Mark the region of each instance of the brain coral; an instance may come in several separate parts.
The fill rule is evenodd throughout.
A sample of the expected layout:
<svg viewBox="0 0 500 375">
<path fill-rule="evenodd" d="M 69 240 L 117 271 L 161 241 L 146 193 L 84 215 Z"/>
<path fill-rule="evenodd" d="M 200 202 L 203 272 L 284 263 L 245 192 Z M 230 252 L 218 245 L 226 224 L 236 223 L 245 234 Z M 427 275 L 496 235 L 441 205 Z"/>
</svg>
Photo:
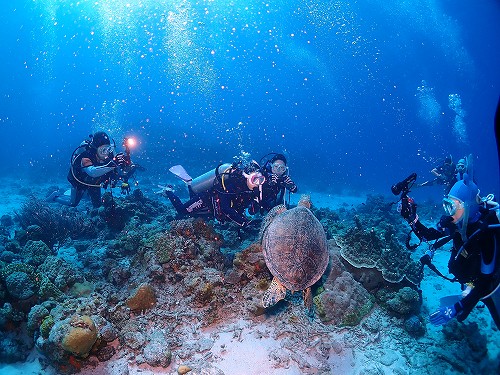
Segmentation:
<svg viewBox="0 0 500 375">
<path fill-rule="evenodd" d="M 353 279 L 350 273 L 344 271 L 341 275 L 337 277 L 329 289 L 314 298 L 318 311 L 321 320 L 325 322 L 329 322 L 336 325 L 349 326 L 357 325 L 362 318 L 370 311 L 373 306 L 373 297 L 364 289 L 362 285 Z"/>
<path fill-rule="evenodd" d="M 72 317 L 58 322 L 52 327 L 49 336 L 49 340 L 60 345 L 65 351 L 79 357 L 83 358 L 87 357 L 91 349 L 97 340 L 97 330 L 93 321 L 90 317 L 85 315 L 81 316 L 76 315 Z"/>
</svg>

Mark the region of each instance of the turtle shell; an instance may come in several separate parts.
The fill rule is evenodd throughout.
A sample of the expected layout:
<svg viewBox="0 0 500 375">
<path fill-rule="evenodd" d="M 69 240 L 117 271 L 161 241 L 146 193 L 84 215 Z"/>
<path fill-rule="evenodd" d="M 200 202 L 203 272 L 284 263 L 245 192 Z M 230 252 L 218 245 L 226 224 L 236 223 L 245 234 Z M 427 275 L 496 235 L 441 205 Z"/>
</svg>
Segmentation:
<svg viewBox="0 0 500 375">
<path fill-rule="evenodd" d="M 321 224 L 308 208 L 299 206 L 278 214 L 264 231 L 262 239 L 262 246 L 265 261 L 270 271 L 288 290 L 295 291 L 303 290 L 309 287 L 319 280 L 325 271 L 329 261 L 329 257 L 325 232 Z"/>
</svg>

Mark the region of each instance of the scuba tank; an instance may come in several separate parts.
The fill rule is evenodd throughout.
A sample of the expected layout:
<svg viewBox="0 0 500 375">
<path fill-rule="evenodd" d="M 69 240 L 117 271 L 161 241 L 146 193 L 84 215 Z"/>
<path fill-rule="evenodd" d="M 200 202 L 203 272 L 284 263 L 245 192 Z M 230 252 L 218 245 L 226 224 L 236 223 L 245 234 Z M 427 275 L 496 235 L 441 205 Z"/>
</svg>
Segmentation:
<svg viewBox="0 0 500 375">
<path fill-rule="evenodd" d="M 207 172 L 193 179 L 191 185 L 191 189 L 193 192 L 198 194 L 209 190 L 213 187 L 217 176 L 221 175 L 233 166 L 229 163 L 225 163 L 220 165 L 214 169 Z"/>
</svg>

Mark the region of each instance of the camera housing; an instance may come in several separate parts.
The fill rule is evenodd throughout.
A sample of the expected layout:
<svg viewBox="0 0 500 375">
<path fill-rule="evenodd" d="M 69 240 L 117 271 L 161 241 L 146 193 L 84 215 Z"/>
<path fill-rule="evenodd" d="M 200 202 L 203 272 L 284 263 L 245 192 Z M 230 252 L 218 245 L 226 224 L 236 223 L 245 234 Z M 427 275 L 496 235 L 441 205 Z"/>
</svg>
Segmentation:
<svg viewBox="0 0 500 375">
<path fill-rule="evenodd" d="M 399 195 L 403 192 L 405 194 L 409 192 L 410 188 L 416 180 L 417 176 L 417 174 L 416 173 L 412 173 L 407 177 L 403 180 L 393 185 L 392 184 L 391 190 L 394 195 Z"/>
</svg>

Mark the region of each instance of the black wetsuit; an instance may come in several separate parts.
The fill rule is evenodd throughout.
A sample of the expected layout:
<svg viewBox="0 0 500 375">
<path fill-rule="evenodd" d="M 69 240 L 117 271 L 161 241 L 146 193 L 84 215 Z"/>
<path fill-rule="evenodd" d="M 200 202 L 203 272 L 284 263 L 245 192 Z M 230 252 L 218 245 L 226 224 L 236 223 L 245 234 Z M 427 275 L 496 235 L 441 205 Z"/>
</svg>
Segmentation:
<svg viewBox="0 0 500 375">
<path fill-rule="evenodd" d="M 77 156 L 73 161 L 72 166 L 68 173 L 67 179 L 76 191 L 75 197 L 72 199 L 71 206 L 77 207 L 85 191 L 87 191 L 95 208 L 101 206 L 101 189 L 100 185 L 108 179 L 114 172 L 112 171 L 98 177 L 92 177 L 87 174 L 81 164 L 83 158 L 87 158 L 91 160 L 93 166 L 103 166 L 109 163 L 110 157 L 103 161 L 99 161 L 95 152 L 95 150 L 86 150 Z"/>
<path fill-rule="evenodd" d="M 246 178 L 242 175 L 241 170 L 235 168 L 219 176 L 214 185 L 210 190 L 202 193 L 196 194 L 190 189 L 190 200 L 184 203 L 171 191 L 166 191 L 165 193 L 180 216 L 198 216 L 214 218 L 222 222 L 233 222 L 240 226 L 245 226 L 250 222 L 245 215 L 245 210 L 259 195 L 258 189 L 250 190 L 247 186 Z"/>
<path fill-rule="evenodd" d="M 461 284 L 472 283 L 474 287 L 469 294 L 454 306 L 457 312 L 457 319 L 461 321 L 465 320 L 471 311 L 482 298 L 490 294 L 500 282 L 500 229 L 486 227 L 491 224 L 500 224 L 495 211 L 484 211 L 478 221 L 467 225 L 467 236 L 469 240 L 464 243 L 461 235 L 456 227 L 443 231 L 426 227 L 418 220 L 411 224 L 413 231 L 420 239 L 426 241 L 435 240 L 451 235 L 453 245 L 448 265 L 449 271 Z M 500 329 L 500 314 L 491 297 L 483 300 L 496 324 Z"/>
<path fill-rule="evenodd" d="M 292 193 L 296 193 L 298 189 L 296 185 L 291 178 L 287 175 L 278 176 L 278 175 L 272 173 L 270 164 L 262 170 L 262 174 L 265 176 L 266 180 L 262 187 L 263 191 L 261 202 L 252 202 L 249 212 L 253 215 L 259 212 L 262 214 L 269 211 L 274 207 L 284 202 L 284 195 L 287 190 Z"/>
</svg>

